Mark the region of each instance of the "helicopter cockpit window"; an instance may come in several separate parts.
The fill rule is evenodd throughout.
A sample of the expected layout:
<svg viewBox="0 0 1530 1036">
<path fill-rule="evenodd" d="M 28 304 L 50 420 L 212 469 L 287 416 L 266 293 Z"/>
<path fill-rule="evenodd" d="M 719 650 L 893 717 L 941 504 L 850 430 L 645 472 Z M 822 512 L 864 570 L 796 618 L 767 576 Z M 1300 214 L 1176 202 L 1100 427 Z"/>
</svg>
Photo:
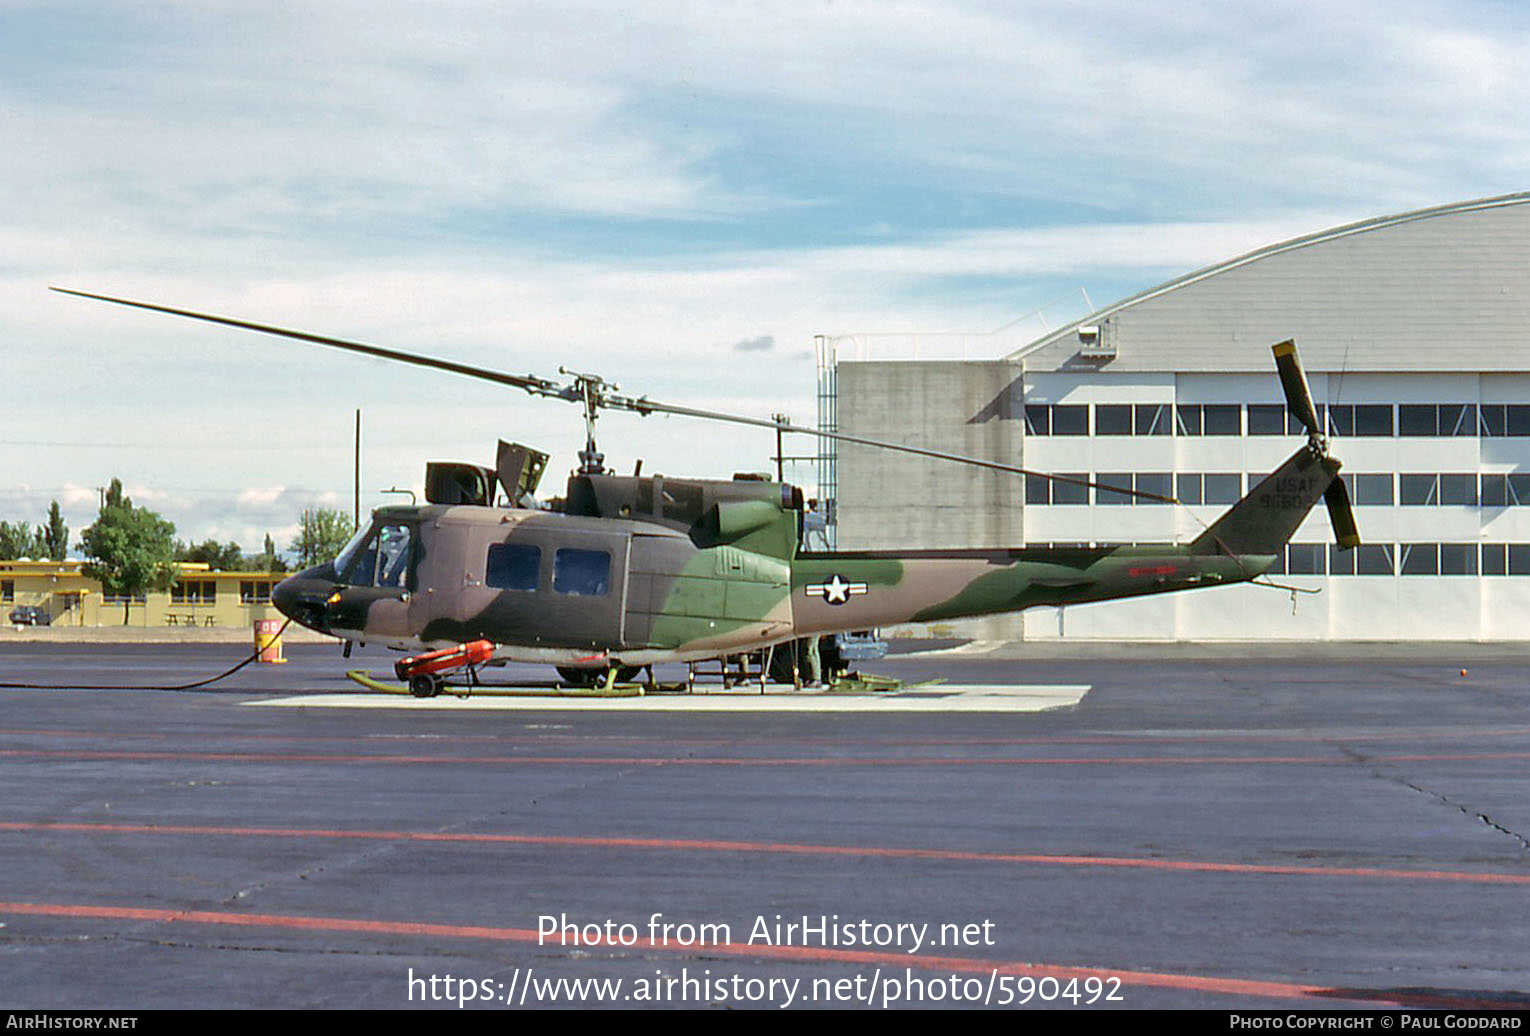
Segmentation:
<svg viewBox="0 0 1530 1036">
<path fill-rule="evenodd" d="M 333 563 L 335 572 L 341 577 L 345 574 L 359 549 L 371 538 L 372 528 L 369 526 L 359 528 L 347 542 L 336 557 Z"/>
<path fill-rule="evenodd" d="M 491 588 L 527 591 L 534 591 L 538 588 L 541 552 L 538 546 L 524 544 L 503 543 L 491 545 L 488 549 L 485 582 Z"/>
<path fill-rule="evenodd" d="M 337 571 L 342 573 L 344 582 L 352 586 L 406 587 L 408 583 L 412 535 L 411 526 L 401 524 L 384 524 L 374 528 L 366 539 L 347 546 L 336 563 Z"/>
<path fill-rule="evenodd" d="M 554 588 L 557 592 L 574 595 L 599 596 L 607 594 L 610 587 L 611 556 L 608 552 L 570 548 L 563 548 L 556 551 L 554 558 Z"/>
</svg>

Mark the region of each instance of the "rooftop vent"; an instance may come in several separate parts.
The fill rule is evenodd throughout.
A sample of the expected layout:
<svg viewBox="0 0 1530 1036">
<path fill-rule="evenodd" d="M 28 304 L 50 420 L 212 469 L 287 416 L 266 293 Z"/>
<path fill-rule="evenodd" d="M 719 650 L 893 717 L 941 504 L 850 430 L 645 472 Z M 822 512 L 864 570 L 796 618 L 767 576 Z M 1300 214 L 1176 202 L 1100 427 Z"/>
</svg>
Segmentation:
<svg viewBox="0 0 1530 1036">
<path fill-rule="evenodd" d="M 1110 325 L 1106 323 L 1101 325 L 1082 325 L 1077 328 L 1077 334 L 1079 345 L 1079 356 L 1086 358 L 1112 358 L 1117 356 Z"/>
</svg>

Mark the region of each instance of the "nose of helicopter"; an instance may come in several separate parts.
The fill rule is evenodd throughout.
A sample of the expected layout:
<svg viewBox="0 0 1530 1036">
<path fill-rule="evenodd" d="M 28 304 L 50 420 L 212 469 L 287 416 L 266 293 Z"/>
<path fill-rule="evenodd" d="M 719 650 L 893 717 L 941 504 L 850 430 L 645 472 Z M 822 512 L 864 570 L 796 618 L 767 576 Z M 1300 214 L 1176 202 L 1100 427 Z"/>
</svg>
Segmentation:
<svg viewBox="0 0 1530 1036">
<path fill-rule="evenodd" d="M 290 576 L 279 583 L 272 589 L 272 603 L 282 613 L 302 625 L 320 632 L 329 632 L 325 623 L 326 603 L 336 588 L 334 563 L 326 563 Z"/>
</svg>

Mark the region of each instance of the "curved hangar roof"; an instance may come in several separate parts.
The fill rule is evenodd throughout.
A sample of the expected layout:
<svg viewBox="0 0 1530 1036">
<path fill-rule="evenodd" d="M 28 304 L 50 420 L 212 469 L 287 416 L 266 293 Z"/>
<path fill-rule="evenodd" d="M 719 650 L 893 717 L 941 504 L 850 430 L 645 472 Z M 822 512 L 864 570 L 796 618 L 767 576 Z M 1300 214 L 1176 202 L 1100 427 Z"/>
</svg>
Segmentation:
<svg viewBox="0 0 1530 1036">
<path fill-rule="evenodd" d="M 1296 338 L 1308 369 L 1360 371 L 1530 371 L 1530 193 L 1519 193 L 1373 219 L 1276 244 L 1184 276 L 1114 304 L 1022 348 L 1010 356 L 1031 371 L 1096 368 L 1112 372 L 1269 370 L 1269 346 L 1283 339 Z"/>
</svg>

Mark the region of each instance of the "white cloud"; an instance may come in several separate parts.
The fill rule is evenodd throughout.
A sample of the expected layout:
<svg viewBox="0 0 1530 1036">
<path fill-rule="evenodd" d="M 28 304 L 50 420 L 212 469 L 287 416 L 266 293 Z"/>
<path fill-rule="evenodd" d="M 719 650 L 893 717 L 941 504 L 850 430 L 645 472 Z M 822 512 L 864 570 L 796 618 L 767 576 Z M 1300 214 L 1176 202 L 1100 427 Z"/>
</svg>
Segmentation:
<svg viewBox="0 0 1530 1036">
<path fill-rule="evenodd" d="M 352 410 L 365 409 L 363 479 L 370 506 L 388 485 L 417 485 L 427 457 L 490 460 L 497 435 L 554 449 L 553 472 L 572 466 L 580 428 L 575 410 L 455 378 L 49 294 L 46 283 L 113 292 L 551 377 L 560 363 L 609 375 L 634 395 L 807 421 L 813 412 L 812 335 L 967 330 L 972 354 L 1002 354 L 1038 330 L 1033 321 L 981 335 L 1085 286 L 1098 304 L 1208 263 L 1357 217 L 1526 188 L 1527 16 L 1514 6 L 1428 2 L 1269 5 L 1094 3 L 791 2 L 752 7 L 659 3 L 235 3 L 14 5 L 0 6 L 0 208 L 7 216 L 0 247 L 0 507 L 35 522 L 53 496 L 67 501 L 75 529 L 94 516 L 95 487 L 118 475 L 167 508 L 185 536 L 239 539 L 290 526 L 304 499 L 349 502 Z M 614 464 L 713 474 L 766 466 L 770 434 L 609 416 L 601 440 Z M 774 349 L 737 352 L 731 345 L 770 338 Z"/>
</svg>

